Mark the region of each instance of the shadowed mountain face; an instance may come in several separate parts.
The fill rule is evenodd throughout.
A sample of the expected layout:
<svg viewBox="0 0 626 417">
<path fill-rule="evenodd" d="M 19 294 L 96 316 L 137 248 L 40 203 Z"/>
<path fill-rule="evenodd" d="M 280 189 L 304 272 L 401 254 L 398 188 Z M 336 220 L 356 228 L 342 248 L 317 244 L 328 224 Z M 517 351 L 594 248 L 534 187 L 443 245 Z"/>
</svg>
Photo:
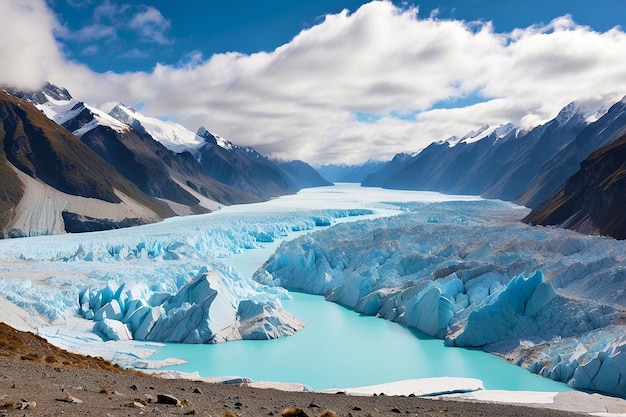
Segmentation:
<svg viewBox="0 0 626 417">
<path fill-rule="evenodd" d="M 608 235 L 618 239 L 626 239 L 626 177 L 626 134 L 616 140 L 594 152 L 580 164 L 580 170 L 569 179 L 561 189 L 531 212 L 523 221 L 531 224 L 552 225 L 557 225 L 584 233 L 593 234 Z"/>
<path fill-rule="evenodd" d="M 0 152 L 0 238 L 5 238 L 5 231 L 15 214 L 14 210 L 17 206 L 23 195 L 23 188 L 16 173 L 15 173 L 7 159 L 4 150 L 4 146 Z M 0 143 L 4 143 L 5 134 L 3 123 L 0 123 Z"/>
<path fill-rule="evenodd" d="M 114 203 L 120 202 L 113 189 L 115 180 L 108 175 L 111 170 L 100 158 L 95 158 L 95 154 L 77 138 L 64 128 L 51 121 L 31 104 L 2 92 L 0 96 L 0 120 L 4 128 L 3 149 L 7 160 L 19 169 L 33 178 L 37 178 L 59 190 L 72 195 L 95 198 Z M 126 188 L 129 186 L 120 184 Z"/>
<path fill-rule="evenodd" d="M 595 150 L 609 143 L 621 133 L 626 127 L 626 104 L 623 100 L 612 106 L 604 116 L 582 129 L 575 138 L 544 163 L 536 175 L 529 179 L 526 189 L 514 202 L 532 208 L 536 207 L 559 189 L 569 177 L 575 174 L 579 169 L 580 163 Z"/>
<path fill-rule="evenodd" d="M 305 188 L 334 185 L 332 183 L 326 180 L 312 167 L 306 163 L 298 160 L 283 162 L 275 162 L 280 167 L 287 176 L 290 182 L 298 189 Z"/>
<path fill-rule="evenodd" d="M 259 201 L 255 196 L 247 194 L 218 182 L 204 174 L 200 165 L 188 152 L 176 154 L 172 152 L 143 132 L 132 129 L 120 132 L 106 126 L 98 126 L 83 135 L 81 140 L 116 168 L 120 173 L 138 186 L 145 193 L 154 197 L 166 199 L 190 207 L 195 214 L 209 211 L 199 205 L 199 200 L 190 193 L 189 189 L 207 198 L 226 205 Z"/>
<path fill-rule="evenodd" d="M 199 151 L 199 160 L 205 174 L 218 181 L 245 192 L 258 196 L 263 199 L 267 199 L 286 194 L 296 193 L 300 189 L 289 180 L 286 174 L 273 162 L 252 149 L 240 147 L 229 143 L 225 146 L 221 146 L 213 135 L 205 129 L 201 129 L 197 134 L 207 142 Z"/>
<path fill-rule="evenodd" d="M 111 203 L 121 203 L 116 190 L 121 192 L 161 217 L 166 217 L 174 214 L 165 204 L 144 194 L 132 183 L 120 175 L 117 171 L 77 138 L 63 127 L 50 120 L 29 102 L 15 97 L 3 91 L 0 94 L 0 138 L 2 145 L 0 156 L 0 169 L 2 176 L 0 183 L 0 194 L 2 198 L 2 217 L 0 225 L 5 237 L 7 227 L 15 214 L 14 210 L 22 197 L 23 187 L 15 172 L 14 168 L 68 195 L 90 198 Z M 126 222 L 136 224 L 142 220 L 126 220 Z M 110 221 L 111 227 L 121 227 L 114 221 Z"/>
</svg>

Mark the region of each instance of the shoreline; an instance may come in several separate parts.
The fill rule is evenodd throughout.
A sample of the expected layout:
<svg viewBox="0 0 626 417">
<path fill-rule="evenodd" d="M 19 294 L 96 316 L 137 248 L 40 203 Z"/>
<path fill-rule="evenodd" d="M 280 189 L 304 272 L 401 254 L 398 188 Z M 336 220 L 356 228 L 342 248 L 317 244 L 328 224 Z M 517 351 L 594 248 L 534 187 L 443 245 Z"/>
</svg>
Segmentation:
<svg viewBox="0 0 626 417">
<path fill-rule="evenodd" d="M 110 349 L 110 342 L 102 342 L 85 328 L 85 334 L 77 339 L 75 334 L 67 336 L 65 328 L 49 326 L 32 329 L 32 323 L 23 322 L 24 315 L 19 312 L 20 308 L 11 303 L 14 308 L 8 316 L 22 322 L 22 330 L 38 332 L 49 343 L 57 349 L 113 360 L 122 352 L 128 357 L 133 356 L 137 364 L 142 362 L 143 366 L 134 366 L 128 361 L 120 361 L 125 369 L 133 369 L 160 380 L 182 383 L 200 382 L 214 386 L 230 387 L 236 389 L 243 387 L 260 390 L 267 393 L 278 391 L 287 395 L 324 395 L 334 397 L 379 399 L 383 397 L 394 398 L 411 398 L 416 397 L 449 402 L 476 403 L 498 406 L 530 407 L 534 409 L 553 410 L 590 414 L 598 416 L 615 417 L 626 416 L 626 400 L 598 394 L 590 394 L 579 391 L 556 392 L 491 390 L 483 389 L 481 380 L 470 378 L 453 378 L 447 377 L 414 379 L 361 387 L 353 387 L 337 389 L 311 390 L 303 384 L 260 381 L 253 381 L 245 377 L 237 376 L 230 376 L 203 378 L 198 374 L 163 370 L 158 368 L 180 362 L 175 358 L 157 361 L 149 360 L 155 350 L 150 348 L 162 344 L 151 342 L 124 341 L 125 349 L 116 348 L 115 352 Z M 80 340 L 81 346 L 75 344 Z M 90 345 L 92 349 L 85 348 Z"/>
</svg>

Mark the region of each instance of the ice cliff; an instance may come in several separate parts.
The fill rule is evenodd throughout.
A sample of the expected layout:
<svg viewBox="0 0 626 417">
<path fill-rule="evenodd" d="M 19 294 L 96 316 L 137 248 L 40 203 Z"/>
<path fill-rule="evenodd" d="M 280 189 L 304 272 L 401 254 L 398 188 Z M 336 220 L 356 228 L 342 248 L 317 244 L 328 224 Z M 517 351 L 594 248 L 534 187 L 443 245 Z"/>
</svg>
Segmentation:
<svg viewBox="0 0 626 417">
<path fill-rule="evenodd" d="M 518 221 L 526 211 L 517 207 L 494 201 L 471 202 L 454 202 L 407 206 L 413 213 L 393 217 L 339 225 L 324 231 L 315 232 L 283 244 L 255 275 L 258 282 L 324 295 L 327 299 L 350 307 L 365 314 L 378 316 L 404 324 L 445 340 L 447 345 L 477 347 L 506 356 L 510 360 L 546 377 L 566 382 L 576 388 L 596 390 L 615 395 L 626 396 L 626 328 L 623 324 L 626 302 L 623 287 L 626 276 L 626 246 L 624 242 L 602 237 L 591 237 L 564 230 L 525 226 Z"/>
<path fill-rule="evenodd" d="M 234 207 L 209 215 L 175 218 L 150 226 L 86 234 L 35 237 L 0 243 L 0 294 L 16 305 L 46 318 L 52 324 L 59 326 L 78 315 L 93 321 L 93 330 L 105 340 L 143 340 L 184 343 L 214 343 L 242 339 L 271 339 L 289 335 L 305 326 L 282 309 L 281 300 L 290 296 L 284 289 L 265 286 L 242 276 L 238 271 L 224 263 L 225 259 L 247 250 L 254 250 L 296 231 L 312 230 L 321 225 L 331 225 L 338 218 L 371 214 L 371 210 L 360 209 L 318 210 L 304 210 L 294 213 L 277 213 L 250 210 L 252 205 L 241 208 Z"/>
</svg>

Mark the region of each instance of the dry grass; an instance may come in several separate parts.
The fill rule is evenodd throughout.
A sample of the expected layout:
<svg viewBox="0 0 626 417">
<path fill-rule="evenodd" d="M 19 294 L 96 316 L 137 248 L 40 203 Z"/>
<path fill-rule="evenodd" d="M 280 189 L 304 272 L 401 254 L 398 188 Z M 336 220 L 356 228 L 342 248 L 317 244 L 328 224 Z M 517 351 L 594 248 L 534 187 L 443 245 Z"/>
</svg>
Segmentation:
<svg viewBox="0 0 626 417">
<path fill-rule="evenodd" d="M 93 368 L 106 370 L 118 373 L 134 373 L 136 371 L 126 370 L 117 365 L 103 359 L 80 355 L 63 350 L 48 343 L 45 339 L 32 333 L 26 332 L 21 332 L 5 324 L 0 322 L 0 356 L 10 359 L 27 361 L 44 364 L 55 368 L 59 368 L 63 367 L 77 369 Z"/>
</svg>

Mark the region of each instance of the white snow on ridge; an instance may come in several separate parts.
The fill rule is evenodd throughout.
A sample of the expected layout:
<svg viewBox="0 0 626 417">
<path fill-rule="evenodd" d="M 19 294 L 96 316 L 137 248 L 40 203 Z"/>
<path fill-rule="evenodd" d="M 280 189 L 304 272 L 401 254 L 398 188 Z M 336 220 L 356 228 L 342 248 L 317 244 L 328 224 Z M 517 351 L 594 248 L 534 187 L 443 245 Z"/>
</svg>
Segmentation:
<svg viewBox="0 0 626 417">
<path fill-rule="evenodd" d="M 468 144 L 476 142 L 486 138 L 495 134 L 497 140 L 504 138 L 512 132 L 520 129 L 517 126 L 511 123 L 508 123 L 496 126 L 482 125 L 477 131 L 473 131 L 464 136 L 458 143 L 463 143 Z"/>
<path fill-rule="evenodd" d="M 101 110 L 74 99 L 68 100 L 57 100 L 46 94 L 47 102 L 40 104 L 36 104 L 37 108 L 44 112 L 47 117 L 62 126 L 65 123 L 79 115 L 82 111 L 86 109 L 91 112 L 93 119 L 72 133 L 79 137 L 98 126 L 107 126 L 119 132 L 122 132 L 130 128 Z"/>
<path fill-rule="evenodd" d="M 136 110 L 117 102 L 108 114 L 120 121 L 132 127 L 136 127 L 137 123 L 154 139 L 162 144 L 167 148 L 178 153 L 185 151 L 190 151 L 198 149 L 205 143 L 204 139 L 198 136 L 193 132 L 179 124 L 146 116 Z"/>
<path fill-rule="evenodd" d="M 74 117 L 83 110 L 80 101 L 74 99 L 68 100 L 56 100 L 47 94 L 44 94 L 48 101 L 42 104 L 36 104 L 36 107 L 42 111 L 50 119 L 54 121 L 58 124 L 62 124 Z"/>
<path fill-rule="evenodd" d="M 92 113 L 94 117 L 95 125 L 108 126 L 120 133 L 129 130 L 129 127 L 101 110 L 92 106 L 84 104 L 86 108 Z M 91 129 L 86 127 L 87 125 L 80 129 L 74 132 L 79 137 Z"/>
</svg>

